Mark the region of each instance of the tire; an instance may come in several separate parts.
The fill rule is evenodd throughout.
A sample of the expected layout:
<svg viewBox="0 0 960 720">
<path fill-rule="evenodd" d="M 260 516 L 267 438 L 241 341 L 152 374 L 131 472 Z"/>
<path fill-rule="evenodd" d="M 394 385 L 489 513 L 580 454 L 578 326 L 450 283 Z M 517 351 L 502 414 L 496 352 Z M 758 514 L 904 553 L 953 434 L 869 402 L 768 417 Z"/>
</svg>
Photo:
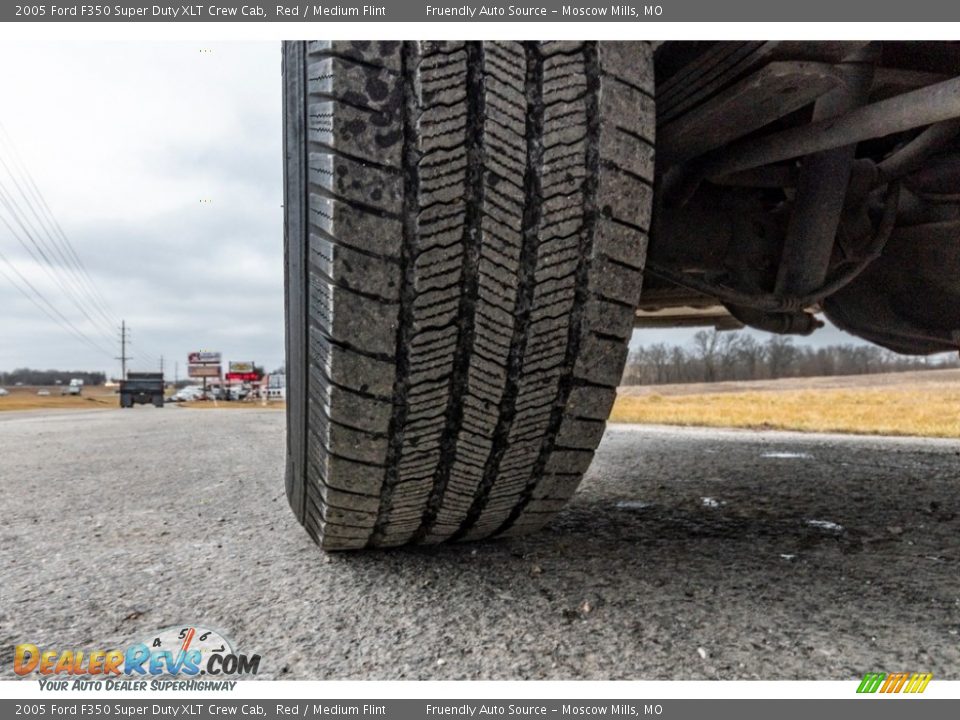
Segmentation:
<svg viewBox="0 0 960 720">
<path fill-rule="evenodd" d="M 463 540 L 524 533 L 542 527 L 575 491 L 601 437 L 622 371 L 640 290 L 652 198 L 654 113 L 652 55 L 647 43 L 539 43 L 291 42 L 284 46 L 286 289 L 288 376 L 288 499 L 312 539 L 330 550 Z"/>
</svg>

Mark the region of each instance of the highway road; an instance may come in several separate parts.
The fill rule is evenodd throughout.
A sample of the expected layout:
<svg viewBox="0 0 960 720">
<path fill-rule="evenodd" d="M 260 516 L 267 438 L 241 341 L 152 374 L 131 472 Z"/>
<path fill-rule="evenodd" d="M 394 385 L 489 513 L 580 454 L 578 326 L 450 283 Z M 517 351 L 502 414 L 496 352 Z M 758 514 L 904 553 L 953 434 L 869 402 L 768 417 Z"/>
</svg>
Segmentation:
<svg viewBox="0 0 960 720">
<path fill-rule="evenodd" d="M 13 645 L 24 642 L 60 648 L 120 648 L 169 626 L 196 624 L 224 631 L 240 652 L 262 655 L 259 677 L 283 679 L 855 679 L 870 671 L 924 671 L 960 680 L 960 445 L 954 441 L 611 425 L 575 501 L 546 530 L 526 539 L 328 556 L 315 547 L 289 511 L 284 494 L 284 415 L 280 411 L 134 408 L 128 411 L 5 413 L 0 426 L 0 490 L 4 517 L 0 530 L 0 674 L 10 678 Z"/>
</svg>

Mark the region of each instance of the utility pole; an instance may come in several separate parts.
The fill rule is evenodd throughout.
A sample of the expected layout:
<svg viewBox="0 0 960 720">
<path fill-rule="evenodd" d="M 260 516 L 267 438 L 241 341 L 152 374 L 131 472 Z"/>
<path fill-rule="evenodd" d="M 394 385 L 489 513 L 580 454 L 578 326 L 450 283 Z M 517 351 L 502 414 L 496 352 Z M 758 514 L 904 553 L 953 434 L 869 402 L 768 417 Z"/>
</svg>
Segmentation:
<svg viewBox="0 0 960 720">
<path fill-rule="evenodd" d="M 121 356 L 114 358 L 121 361 L 121 379 L 126 381 L 127 373 L 127 362 L 133 358 L 127 355 L 126 347 L 127 345 L 129 332 L 124 320 L 122 321 L 120 331 Z"/>
<path fill-rule="evenodd" d="M 162 376 L 164 373 L 164 357 L 162 354 L 160 357 L 160 372 Z"/>
</svg>

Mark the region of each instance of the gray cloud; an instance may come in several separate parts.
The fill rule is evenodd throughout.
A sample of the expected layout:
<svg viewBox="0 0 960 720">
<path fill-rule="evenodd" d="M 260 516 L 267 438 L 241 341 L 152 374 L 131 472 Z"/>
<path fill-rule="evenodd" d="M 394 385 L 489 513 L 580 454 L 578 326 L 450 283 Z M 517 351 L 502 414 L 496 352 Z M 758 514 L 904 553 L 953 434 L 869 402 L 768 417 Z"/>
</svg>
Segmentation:
<svg viewBox="0 0 960 720">
<path fill-rule="evenodd" d="M 134 367 L 163 354 L 170 369 L 192 349 L 221 349 L 227 358 L 257 360 L 271 369 L 283 363 L 281 83 L 278 43 L 8 43 L 0 47 L 1 66 L 19 70 L 0 76 L 0 118 L 104 297 L 111 314 L 126 319 L 133 329 Z M 117 371 L 117 362 L 79 342 L 51 321 L 0 277 L 0 303 L 4 306 L 0 367 L 31 366 Z M 51 299 L 62 295 L 4 228 L 0 228 L 0 249 Z M 104 346 L 112 343 L 104 328 L 92 326 L 62 296 L 55 302 L 61 311 Z"/>
</svg>

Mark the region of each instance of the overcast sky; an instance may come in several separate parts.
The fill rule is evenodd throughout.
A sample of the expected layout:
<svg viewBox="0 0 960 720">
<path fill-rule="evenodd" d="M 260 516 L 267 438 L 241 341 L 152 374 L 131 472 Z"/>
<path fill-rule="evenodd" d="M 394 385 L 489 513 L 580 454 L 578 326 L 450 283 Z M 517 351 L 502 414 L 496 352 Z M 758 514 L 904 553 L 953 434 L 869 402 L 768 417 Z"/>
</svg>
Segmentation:
<svg viewBox="0 0 960 720">
<path fill-rule="evenodd" d="M 132 329 L 132 369 L 153 369 L 151 362 L 163 354 L 170 376 L 177 362 L 182 377 L 189 350 L 222 350 L 225 360 L 253 360 L 270 370 L 283 364 L 282 196 L 280 44 L 276 43 L 4 43 L 0 48 L 0 121 L 95 282 L 112 317 L 125 319 Z M 0 368 L 33 367 L 119 372 L 117 337 L 85 319 L 1 223 L 0 250 L 74 323 L 107 351 L 91 348 L 52 322 L 0 274 Z M 634 344 L 660 341 L 687 343 L 695 330 L 635 333 Z M 856 340 L 830 328 L 802 342 L 821 344 Z M 0 131 L 0 158 L 10 161 L 11 149 Z M 11 178 L 0 168 L 0 183 L 17 197 Z"/>
<path fill-rule="evenodd" d="M 132 329 L 132 367 L 145 369 L 145 358 L 164 355 L 171 375 L 178 360 L 182 377 L 189 350 L 221 350 L 225 359 L 253 360 L 271 369 L 283 364 L 281 57 L 279 43 L 4 43 L 0 48 L 0 118 L 50 206 L 99 288 L 111 315 L 125 319 Z M 75 324 L 111 351 L 110 356 L 89 347 L 56 325 L 0 276 L 1 335 L 0 369 L 23 366 L 118 371 L 118 344 L 61 297 L 56 303 Z M 58 300 L 58 286 L 30 257 L 6 228 L 0 223 L 0 249 L 47 297 Z M 0 158 L 9 159 L 10 149 L 0 136 Z M 0 166 L 0 183 L 11 189 L 11 179 Z"/>
</svg>

